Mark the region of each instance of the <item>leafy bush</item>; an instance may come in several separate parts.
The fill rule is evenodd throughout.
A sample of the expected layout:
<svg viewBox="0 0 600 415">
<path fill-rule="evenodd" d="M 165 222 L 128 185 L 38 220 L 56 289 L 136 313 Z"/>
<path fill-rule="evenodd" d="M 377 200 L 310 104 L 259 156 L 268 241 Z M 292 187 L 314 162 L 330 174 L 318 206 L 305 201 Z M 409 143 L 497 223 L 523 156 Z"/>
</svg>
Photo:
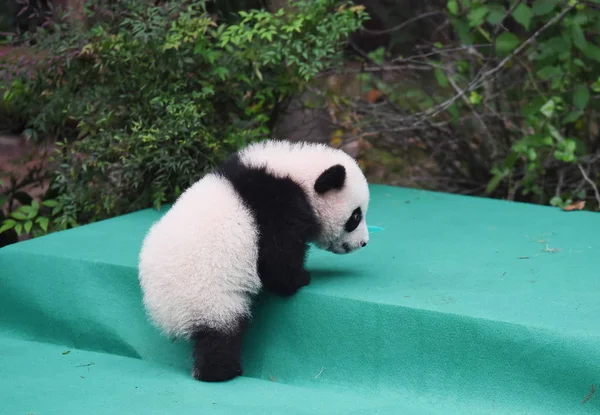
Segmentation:
<svg viewBox="0 0 600 415">
<path fill-rule="evenodd" d="M 302 90 L 317 72 L 339 62 L 341 45 L 360 26 L 366 17 L 361 8 L 331 0 L 293 1 L 293 10 L 272 13 L 262 10 L 240 11 L 232 22 L 215 21 L 205 8 L 204 1 L 186 2 L 170 1 L 155 7 L 138 1 L 119 1 L 117 5 L 87 4 L 87 13 L 95 23 L 89 28 L 58 21 L 41 29 L 27 42 L 35 45 L 32 52 L 42 56 L 32 72 L 14 71 L 12 85 L 6 93 L 10 104 L 20 108 L 27 116 L 32 139 L 55 138 L 59 149 L 55 157 L 57 169 L 52 185 L 53 197 L 57 203 L 53 223 L 73 225 L 97 220 L 174 200 L 180 192 L 229 154 L 247 143 L 268 137 L 278 108 L 290 96 Z"/>
<path fill-rule="evenodd" d="M 435 39 L 422 39 L 412 56 L 399 56 L 379 50 L 370 55 L 371 64 L 360 77 L 382 97 L 377 103 L 361 100 L 346 102 L 339 111 L 361 115 L 361 129 L 354 137 L 374 137 L 372 145 L 394 151 L 400 147 L 421 149 L 421 160 L 432 158 L 435 164 L 426 177 L 437 179 L 434 188 L 448 191 L 477 194 L 565 207 L 575 201 L 588 201 L 586 208 L 597 209 L 600 205 L 599 181 L 600 167 L 600 133 L 598 115 L 600 106 L 600 0 L 588 2 L 551 0 L 518 1 L 446 0 L 444 10 L 436 10 L 445 14 Z"/>
<path fill-rule="evenodd" d="M 33 237 L 42 235 L 52 231 L 65 229 L 72 224 L 59 221 L 51 221 L 50 218 L 59 216 L 61 208 L 56 201 L 49 198 L 48 194 L 42 195 L 43 203 L 34 198 L 33 192 L 42 189 L 49 178 L 46 153 L 39 153 L 14 160 L 14 163 L 29 163 L 34 156 L 38 162 L 29 167 L 24 174 L 17 177 L 4 169 L 8 166 L 0 165 L 0 176 L 8 178 L 0 181 L 0 247 L 17 242 L 20 237 L 32 236 Z"/>
</svg>

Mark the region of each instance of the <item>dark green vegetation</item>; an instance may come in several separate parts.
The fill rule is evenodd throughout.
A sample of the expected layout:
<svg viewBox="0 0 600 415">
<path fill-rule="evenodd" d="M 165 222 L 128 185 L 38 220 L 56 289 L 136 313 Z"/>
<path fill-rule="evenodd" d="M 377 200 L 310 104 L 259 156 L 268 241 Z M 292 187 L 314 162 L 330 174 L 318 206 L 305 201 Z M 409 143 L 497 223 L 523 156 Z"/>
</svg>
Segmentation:
<svg viewBox="0 0 600 415">
<path fill-rule="evenodd" d="M 600 105 L 600 1 L 520 0 L 445 0 L 441 4 L 424 6 L 398 30 L 404 33 L 423 33 L 413 48 L 382 48 L 370 53 L 371 68 L 359 76 L 383 97 L 371 102 L 348 100 L 343 108 L 351 119 L 354 114 L 362 115 L 360 124 L 351 123 L 356 135 L 369 135 L 378 151 L 384 149 L 403 169 L 401 173 L 423 174 L 423 180 L 413 180 L 416 186 L 566 207 L 576 201 L 595 211 L 600 207 L 599 179 L 600 167 L 600 130 L 598 120 Z M 420 168 L 417 173 L 406 169 L 407 164 Z M 417 164 L 409 160 L 417 153 Z"/>
<path fill-rule="evenodd" d="M 206 9 L 204 1 L 186 2 L 172 1 L 156 6 L 135 0 L 120 2 L 118 6 L 96 3 L 86 6 L 92 24 L 88 27 L 60 21 L 18 39 L 34 45 L 32 49 L 37 56 L 35 69 L 17 62 L 4 69 L 12 78 L 4 94 L 4 107 L 23 120 L 33 140 L 54 139 L 57 147 L 48 198 L 42 205 L 26 205 L 13 210 L 3 227 L 22 232 L 42 233 L 90 222 L 173 200 L 180 192 L 231 152 L 246 144 L 269 136 L 277 106 L 290 96 L 301 91 L 316 73 L 339 62 L 341 46 L 346 38 L 359 27 L 365 16 L 361 9 L 329 0 L 296 1 L 294 12 L 243 11 L 218 19 Z M 9 190 L 2 201 L 10 205 L 18 194 Z"/>
</svg>

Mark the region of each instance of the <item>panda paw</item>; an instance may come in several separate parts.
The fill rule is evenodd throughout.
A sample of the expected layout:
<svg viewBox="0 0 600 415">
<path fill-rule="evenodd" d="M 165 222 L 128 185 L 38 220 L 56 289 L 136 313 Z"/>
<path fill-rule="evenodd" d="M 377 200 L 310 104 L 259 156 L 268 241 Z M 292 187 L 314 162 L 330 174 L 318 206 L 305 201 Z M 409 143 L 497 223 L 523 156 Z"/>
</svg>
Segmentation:
<svg viewBox="0 0 600 415">
<path fill-rule="evenodd" d="M 289 296 L 293 295 L 303 287 L 309 285 L 310 281 L 310 273 L 304 269 L 287 279 L 280 279 L 269 284 L 265 287 L 270 291 L 281 296 Z"/>
<path fill-rule="evenodd" d="M 306 286 L 310 284 L 311 276 L 309 272 L 304 269 L 303 268 L 296 279 L 296 282 L 299 288 Z"/>
<path fill-rule="evenodd" d="M 196 364 L 193 369 L 192 376 L 193 374 L 194 379 L 205 382 L 221 382 L 230 380 L 243 374 L 242 366 L 237 362 L 228 362 L 218 361 L 216 362 L 205 362 L 200 365 Z"/>
</svg>

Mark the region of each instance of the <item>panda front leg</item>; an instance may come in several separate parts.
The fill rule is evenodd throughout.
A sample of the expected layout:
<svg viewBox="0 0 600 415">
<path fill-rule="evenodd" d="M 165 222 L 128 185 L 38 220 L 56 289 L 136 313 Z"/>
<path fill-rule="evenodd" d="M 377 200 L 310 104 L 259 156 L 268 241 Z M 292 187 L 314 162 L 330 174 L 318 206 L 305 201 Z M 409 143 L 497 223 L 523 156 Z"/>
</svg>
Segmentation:
<svg viewBox="0 0 600 415">
<path fill-rule="evenodd" d="M 192 374 L 195 379 L 206 382 L 220 382 L 230 380 L 243 374 L 241 363 L 241 358 L 242 338 L 248 322 L 248 318 L 239 318 L 234 327 L 227 331 L 208 328 L 199 328 L 193 333 L 192 338 L 194 345 L 194 365 Z"/>
<path fill-rule="evenodd" d="M 304 266 L 308 245 L 290 240 L 262 248 L 262 250 L 258 268 L 260 277 L 263 284 L 264 288 L 273 293 L 282 296 L 290 296 L 294 294 L 302 287 L 309 285 L 311 278 L 310 273 L 306 270 Z"/>
</svg>

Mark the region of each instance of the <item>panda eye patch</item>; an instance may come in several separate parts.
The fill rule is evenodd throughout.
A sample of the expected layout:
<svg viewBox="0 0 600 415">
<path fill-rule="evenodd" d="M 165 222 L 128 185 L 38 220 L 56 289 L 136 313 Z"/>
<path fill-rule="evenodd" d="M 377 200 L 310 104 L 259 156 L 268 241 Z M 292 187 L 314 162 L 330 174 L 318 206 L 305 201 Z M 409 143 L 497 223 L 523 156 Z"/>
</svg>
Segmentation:
<svg viewBox="0 0 600 415">
<path fill-rule="evenodd" d="M 357 228 L 360 223 L 362 219 L 362 212 L 360 207 L 359 207 L 355 209 L 350 217 L 347 221 L 345 225 L 345 231 L 349 233 L 353 231 Z"/>
</svg>

